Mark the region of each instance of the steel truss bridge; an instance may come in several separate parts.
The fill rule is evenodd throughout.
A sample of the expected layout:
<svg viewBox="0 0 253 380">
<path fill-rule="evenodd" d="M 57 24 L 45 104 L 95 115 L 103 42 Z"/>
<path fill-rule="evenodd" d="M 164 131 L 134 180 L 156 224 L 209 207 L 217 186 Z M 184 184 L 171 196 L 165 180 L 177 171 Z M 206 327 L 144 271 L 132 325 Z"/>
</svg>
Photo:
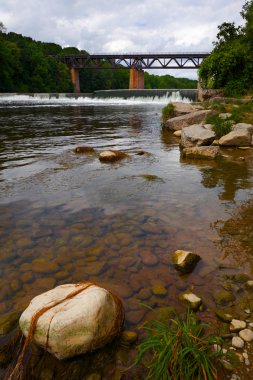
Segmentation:
<svg viewBox="0 0 253 380">
<path fill-rule="evenodd" d="M 133 53 L 129 53 L 125 54 L 77 54 L 65 55 L 60 58 L 64 63 L 71 68 L 78 69 L 86 68 L 99 69 L 131 69 L 133 68 L 138 70 L 151 69 L 198 69 L 203 59 L 207 57 L 210 53 Z"/>
</svg>

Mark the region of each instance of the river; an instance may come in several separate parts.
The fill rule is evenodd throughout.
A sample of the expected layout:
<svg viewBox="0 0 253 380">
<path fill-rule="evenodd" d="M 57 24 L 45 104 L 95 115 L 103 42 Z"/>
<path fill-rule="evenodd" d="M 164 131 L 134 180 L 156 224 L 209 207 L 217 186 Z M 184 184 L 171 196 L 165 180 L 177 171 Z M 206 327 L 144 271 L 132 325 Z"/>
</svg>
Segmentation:
<svg viewBox="0 0 253 380">
<path fill-rule="evenodd" d="M 252 166 L 247 162 L 247 151 L 242 150 L 224 162 L 193 161 L 181 159 L 177 138 L 161 127 L 161 109 L 172 98 L 168 97 L 130 98 L 86 98 L 70 99 L 62 96 L 54 98 L 11 95 L 0 97 L 0 228 L 1 263 L 0 313 L 23 310 L 32 297 L 59 284 L 86 281 L 92 281 L 108 288 L 122 298 L 126 312 L 125 328 L 134 329 L 153 315 L 143 303 L 157 310 L 168 306 L 183 310 L 177 298 L 184 290 L 191 289 L 205 300 L 207 307 L 201 314 L 204 321 L 214 320 L 212 293 L 224 282 L 224 271 L 219 268 L 226 265 L 240 266 L 241 270 L 253 276 L 253 271 L 247 256 L 235 254 L 234 250 L 224 250 L 223 242 L 218 225 L 232 218 L 234 212 L 252 198 L 253 192 L 252 182 L 253 176 Z M 171 256 L 176 249 L 192 250 L 203 257 L 194 272 L 186 276 L 180 276 L 171 265 Z M 98 152 L 109 149 L 122 150 L 128 154 L 128 158 L 113 164 L 100 163 L 97 154 L 86 155 L 74 154 L 74 148 L 81 145 L 93 146 Z M 174 92 L 172 100 L 182 100 L 179 92 Z M 104 374 L 106 380 L 111 378 Z"/>
</svg>

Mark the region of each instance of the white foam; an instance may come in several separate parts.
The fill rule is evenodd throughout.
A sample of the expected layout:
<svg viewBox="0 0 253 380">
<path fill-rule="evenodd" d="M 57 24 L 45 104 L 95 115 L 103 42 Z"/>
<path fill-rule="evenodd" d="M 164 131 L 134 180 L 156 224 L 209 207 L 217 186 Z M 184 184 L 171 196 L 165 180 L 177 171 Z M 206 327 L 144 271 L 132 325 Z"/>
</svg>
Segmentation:
<svg viewBox="0 0 253 380">
<path fill-rule="evenodd" d="M 35 94 L 31 95 L 11 94 L 0 94 L 0 106 L 7 105 L 16 107 L 23 106 L 48 106 L 69 105 L 73 106 L 88 105 L 99 105 L 103 106 L 110 105 L 132 105 L 155 104 L 166 104 L 170 102 L 182 102 L 189 103 L 190 99 L 186 97 L 181 95 L 180 91 L 170 91 L 161 96 L 156 95 L 154 96 L 142 96 L 125 98 L 121 97 L 104 97 L 74 96 L 70 96 L 66 94 L 59 94 L 55 95 L 49 94 Z"/>
</svg>

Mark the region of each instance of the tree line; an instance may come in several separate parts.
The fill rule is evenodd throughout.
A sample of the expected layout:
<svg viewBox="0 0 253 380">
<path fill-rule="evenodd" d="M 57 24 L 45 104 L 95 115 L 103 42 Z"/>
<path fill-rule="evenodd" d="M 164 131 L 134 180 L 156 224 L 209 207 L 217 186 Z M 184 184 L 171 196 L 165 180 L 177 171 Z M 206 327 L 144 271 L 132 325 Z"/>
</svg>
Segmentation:
<svg viewBox="0 0 253 380">
<path fill-rule="evenodd" d="M 217 39 L 214 43 L 214 48 L 210 56 L 204 60 L 199 69 L 199 76 L 202 86 L 208 88 L 224 89 L 225 95 L 230 96 L 240 96 L 246 94 L 252 94 L 253 90 L 253 0 L 246 2 L 243 6 L 241 13 L 241 15 L 245 22 L 245 26 L 236 26 L 234 22 L 231 23 L 225 22 L 218 27 Z"/>
<path fill-rule="evenodd" d="M 71 81 L 68 67 L 55 57 L 66 54 L 88 54 L 83 49 L 81 51 L 74 47 L 62 48 L 59 44 L 36 41 L 31 38 L 12 32 L 7 33 L 6 29 L 1 21 L 0 24 L 0 92 L 16 92 L 20 93 L 33 92 L 73 92 L 73 87 Z M 119 89 L 129 88 L 129 70 L 124 69 L 114 70 L 103 69 L 97 70 L 87 69 L 83 69 L 79 71 L 81 92 L 92 92 L 96 90 Z M 145 73 L 145 88 L 149 89 L 172 88 L 178 89 L 193 88 L 197 88 L 197 81 L 184 78 L 175 78 L 169 75 L 159 76 Z"/>
</svg>

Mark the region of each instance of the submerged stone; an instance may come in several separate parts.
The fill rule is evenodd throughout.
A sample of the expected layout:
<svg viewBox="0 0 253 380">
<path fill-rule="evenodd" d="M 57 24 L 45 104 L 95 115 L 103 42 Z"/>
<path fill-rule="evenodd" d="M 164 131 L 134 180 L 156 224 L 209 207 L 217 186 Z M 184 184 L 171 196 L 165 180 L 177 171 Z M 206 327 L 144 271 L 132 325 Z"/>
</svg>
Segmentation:
<svg viewBox="0 0 253 380">
<path fill-rule="evenodd" d="M 18 324 L 19 316 L 20 318 L 20 313 L 16 312 L 10 312 L 12 313 L 7 313 L 0 316 L 0 335 L 5 335 L 12 331 Z"/>
<path fill-rule="evenodd" d="M 190 251 L 178 250 L 174 252 L 172 259 L 172 261 L 176 269 L 181 272 L 186 273 L 190 273 L 195 267 L 200 259 L 201 259 L 200 256 Z"/>
<path fill-rule="evenodd" d="M 215 312 L 216 316 L 223 322 L 229 323 L 231 322 L 233 318 L 231 314 L 227 313 L 224 311 L 220 309 L 216 309 Z"/>
<path fill-rule="evenodd" d="M 74 150 L 74 152 L 79 154 L 80 153 L 87 154 L 96 152 L 94 151 L 96 150 L 92 147 L 86 146 L 78 146 L 80 147 L 76 147 Z"/>
<path fill-rule="evenodd" d="M 220 305 L 224 305 L 228 303 L 228 302 L 232 302 L 235 301 L 235 296 L 231 293 L 225 290 L 220 290 L 222 291 L 217 291 L 214 295 L 214 300 L 216 304 Z"/>
<path fill-rule="evenodd" d="M 124 330 L 121 335 L 121 341 L 126 344 L 130 344 L 128 345 L 135 343 L 137 341 L 138 337 L 137 333 L 133 331 L 128 330 Z"/>
</svg>

